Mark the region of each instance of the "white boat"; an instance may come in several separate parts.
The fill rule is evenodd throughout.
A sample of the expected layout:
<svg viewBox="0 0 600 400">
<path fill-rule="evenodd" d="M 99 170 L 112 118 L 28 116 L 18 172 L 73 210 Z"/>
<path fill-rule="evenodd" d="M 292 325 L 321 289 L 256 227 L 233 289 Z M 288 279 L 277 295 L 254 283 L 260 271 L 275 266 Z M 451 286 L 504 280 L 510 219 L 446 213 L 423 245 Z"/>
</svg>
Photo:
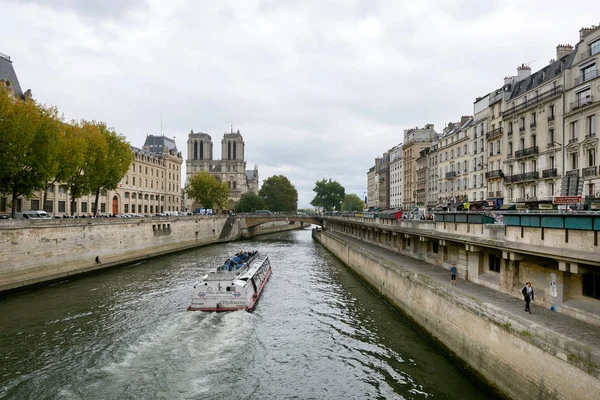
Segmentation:
<svg viewBox="0 0 600 400">
<path fill-rule="evenodd" d="M 249 311 L 253 310 L 271 273 L 271 265 L 267 256 L 262 256 L 257 252 L 250 259 L 242 264 L 231 267 L 224 265 L 204 276 L 200 282 L 194 286 L 195 290 L 188 307 L 188 311 L 221 312 L 243 310 Z"/>
</svg>

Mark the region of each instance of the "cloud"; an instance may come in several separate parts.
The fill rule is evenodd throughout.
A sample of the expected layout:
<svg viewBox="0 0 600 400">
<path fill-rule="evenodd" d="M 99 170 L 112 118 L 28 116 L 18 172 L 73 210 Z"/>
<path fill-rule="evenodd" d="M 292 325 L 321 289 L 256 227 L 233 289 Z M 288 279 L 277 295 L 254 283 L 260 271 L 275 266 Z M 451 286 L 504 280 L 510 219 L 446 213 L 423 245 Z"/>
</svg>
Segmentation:
<svg viewBox="0 0 600 400">
<path fill-rule="evenodd" d="M 162 1 L 4 0 L 3 14 L 12 16 L 0 25 L 0 35 L 11 38 L 0 51 L 12 56 L 22 88 L 31 88 L 36 99 L 57 106 L 67 117 L 103 120 L 127 137 L 134 146 L 141 146 L 147 134 L 163 134 L 175 138 L 179 148 L 185 150 L 189 130 L 208 132 L 217 143 L 232 123 L 244 136 L 248 169 L 258 163 L 261 180 L 277 174 L 286 175 L 299 191 L 299 206 L 309 206 L 315 181 L 328 177 L 338 181 L 350 192 L 362 197 L 367 185 L 366 174 L 377 156 L 402 141 L 404 129 L 433 122 L 439 132 L 445 123 L 472 113 L 474 98 L 500 87 L 504 76 L 515 74 L 517 65 L 532 60 L 534 71 L 548 64 L 558 43 L 576 42 L 581 26 L 597 23 L 586 17 L 566 19 L 559 2 L 535 0 L 527 1 L 424 0 L 419 2 L 403 1 L 234 0 L 218 2 L 182 0 Z M 590 11 L 599 9 L 595 2 L 583 1 L 578 7 Z"/>
</svg>

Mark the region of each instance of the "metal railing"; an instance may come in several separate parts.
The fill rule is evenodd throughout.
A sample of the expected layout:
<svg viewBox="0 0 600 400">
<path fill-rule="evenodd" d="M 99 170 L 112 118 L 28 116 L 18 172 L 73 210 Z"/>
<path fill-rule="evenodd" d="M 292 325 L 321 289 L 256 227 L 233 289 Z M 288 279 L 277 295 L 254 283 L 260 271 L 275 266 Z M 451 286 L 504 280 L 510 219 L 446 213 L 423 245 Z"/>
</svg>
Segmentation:
<svg viewBox="0 0 600 400">
<path fill-rule="evenodd" d="M 535 129 L 536 127 L 536 122 L 531 122 L 530 125 L 530 129 Z"/>
<path fill-rule="evenodd" d="M 538 153 L 538 146 L 533 146 L 528 148 L 516 151 L 515 154 L 515 158 L 520 158 L 533 155 L 537 155 Z"/>
<path fill-rule="evenodd" d="M 544 178 L 557 177 L 557 169 L 555 168 L 551 168 L 553 169 L 546 169 L 542 171 L 542 177 Z"/>
<path fill-rule="evenodd" d="M 535 171 L 536 172 L 531 172 L 514 175 L 510 176 L 511 177 L 505 176 L 505 183 L 509 182 L 514 183 L 528 181 L 539 179 L 539 172 Z M 509 180 L 506 179 L 509 178 Z"/>
<path fill-rule="evenodd" d="M 571 177 L 578 177 L 579 175 L 579 169 L 576 169 L 572 170 L 566 171 L 566 176 Z"/>
<path fill-rule="evenodd" d="M 486 133 L 486 139 L 489 140 L 493 139 L 497 137 L 502 136 L 503 132 L 503 128 L 501 127 L 497 128 L 496 128 Z"/>
<path fill-rule="evenodd" d="M 532 97 L 519 104 L 507 109 L 502 112 L 502 116 L 505 117 L 527 108 L 556 95 L 562 93 L 562 85 L 557 85 L 556 87 Z"/>
<path fill-rule="evenodd" d="M 582 170 L 582 174 L 584 178 L 592 177 L 597 175 L 597 167 L 595 166 L 589 166 L 591 167 L 583 168 Z"/>
<path fill-rule="evenodd" d="M 445 178 L 448 179 L 455 178 L 456 176 L 456 171 L 449 171 L 451 172 L 446 172 L 445 174 Z"/>
<path fill-rule="evenodd" d="M 504 176 L 502 170 L 492 170 L 494 171 L 489 171 L 485 173 L 485 178 L 487 179 L 492 178 L 496 178 Z"/>
<path fill-rule="evenodd" d="M 574 86 L 576 86 L 595 78 L 598 76 L 597 69 L 594 69 L 589 72 L 574 79 Z"/>
<path fill-rule="evenodd" d="M 577 143 L 578 141 L 578 137 L 574 137 L 574 138 L 569 139 L 569 144 L 573 143 Z"/>
<path fill-rule="evenodd" d="M 575 101 L 570 103 L 570 110 L 572 111 L 583 106 L 594 102 L 594 98 L 591 94 L 587 96 L 579 99 Z"/>
<path fill-rule="evenodd" d="M 495 194 L 496 197 L 499 198 L 497 197 L 502 197 L 502 191 L 496 191 Z"/>
</svg>

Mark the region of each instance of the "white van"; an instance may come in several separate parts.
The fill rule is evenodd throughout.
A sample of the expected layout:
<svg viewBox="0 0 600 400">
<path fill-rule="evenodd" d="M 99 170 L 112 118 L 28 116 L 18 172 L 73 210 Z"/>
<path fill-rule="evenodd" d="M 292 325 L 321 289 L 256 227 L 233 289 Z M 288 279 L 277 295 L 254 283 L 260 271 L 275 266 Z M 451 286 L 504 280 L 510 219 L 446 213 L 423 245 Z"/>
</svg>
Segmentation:
<svg viewBox="0 0 600 400">
<path fill-rule="evenodd" d="M 37 220 L 42 219 L 53 219 L 46 211 L 40 210 L 29 210 L 31 211 L 16 212 L 15 215 L 15 219 L 33 219 Z"/>
</svg>

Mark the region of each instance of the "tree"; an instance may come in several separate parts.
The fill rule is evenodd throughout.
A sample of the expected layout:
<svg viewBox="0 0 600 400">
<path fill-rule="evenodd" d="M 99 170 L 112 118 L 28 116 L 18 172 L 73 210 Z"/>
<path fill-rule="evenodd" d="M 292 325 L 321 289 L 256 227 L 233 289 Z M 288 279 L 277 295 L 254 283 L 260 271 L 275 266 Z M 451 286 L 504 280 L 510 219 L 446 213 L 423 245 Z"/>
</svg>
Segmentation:
<svg viewBox="0 0 600 400">
<path fill-rule="evenodd" d="M 341 208 L 342 211 L 362 211 L 364 208 L 364 203 L 358 195 L 354 194 L 346 194 L 342 203 Z"/>
<path fill-rule="evenodd" d="M 133 160 L 133 155 L 130 145 L 123 136 L 115 132 L 113 128 L 108 127 L 104 122 L 90 121 L 82 121 L 82 129 L 87 132 L 89 143 L 86 154 L 85 180 L 90 192 L 95 194 L 95 205 L 92 211 L 94 214 L 98 214 L 98 203 L 101 190 L 111 190 L 115 189 L 130 167 Z"/>
<path fill-rule="evenodd" d="M 227 183 L 223 182 L 219 182 L 216 178 L 205 171 L 202 171 L 191 178 L 185 188 L 187 195 L 199 203 L 205 208 L 210 209 L 214 208 L 223 209 L 227 203 L 229 196 L 229 189 Z"/>
<path fill-rule="evenodd" d="M 313 190 L 316 194 L 310 204 L 316 207 L 323 207 L 324 211 L 341 210 L 341 204 L 345 196 L 345 189 L 336 181 L 324 179 L 320 181 L 317 181 Z"/>
<path fill-rule="evenodd" d="M 269 178 L 264 181 L 260 190 L 259 191 L 259 196 L 263 199 L 266 209 L 273 211 L 296 211 L 298 202 L 298 193 L 295 187 L 291 183 L 288 178 L 282 175 L 276 175 Z"/>
<path fill-rule="evenodd" d="M 244 193 L 241 197 L 235 206 L 235 212 L 242 212 L 246 211 L 247 212 L 265 208 L 265 205 L 263 201 L 257 194 L 251 193 Z"/>
<path fill-rule="evenodd" d="M 32 99 L 17 99 L 10 97 L 6 89 L 0 89 L 0 147 L 4 153 L 0 160 L 0 192 L 12 194 L 12 214 L 13 218 L 16 209 L 15 205 L 18 197 L 22 195 L 30 196 L 35 189 L 41 187 L 55 175 L 57 167 L 56 158 L 56 147 L 57 139 L 60 129 L 60 122 L 56 108 L 39 105 Z"/>
</svg>

